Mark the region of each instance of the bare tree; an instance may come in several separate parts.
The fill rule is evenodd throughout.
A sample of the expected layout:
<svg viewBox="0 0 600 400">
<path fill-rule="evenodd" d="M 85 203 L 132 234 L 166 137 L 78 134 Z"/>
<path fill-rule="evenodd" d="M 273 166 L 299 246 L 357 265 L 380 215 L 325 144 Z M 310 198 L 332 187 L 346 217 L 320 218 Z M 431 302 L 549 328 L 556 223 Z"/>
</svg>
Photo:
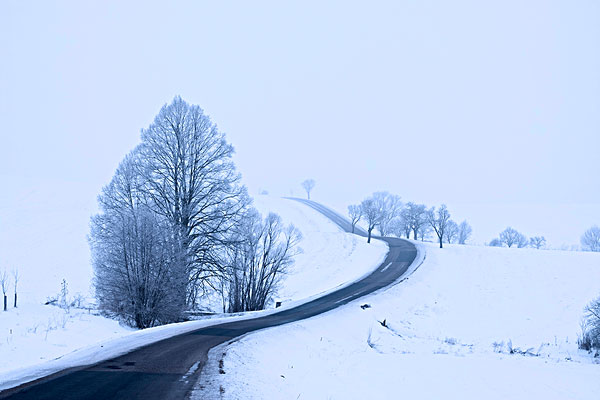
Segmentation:
<svg viewBox="0 0 600 400">
<path fill-rule="evenodd" d="M 596 226 L 593 226 L 584 233 L 581 238 L 581 243 L 584 250 L 596 252 L 600 252 L 600 227 Z"/>
<path fill-rule="evenodd" d="M 465 219 L 464 221 L 459 224 L 458 229 L 458 238 L 457 236 L 458 244 L 464 245 L 471 236 L 472 232 L 472 228 L 471 227 L 467 222 Z"/>
<path fill-rule="evenodd" d="M 284 227 L 279 216 L 271 213 L 263 220 L 259 213 L 252 209 L 237 230 L 236 246 L 231 246 L 228 259 L 229 271 L 226 276 L 228 284 L 223 286 L 228 292 L 222 297 L 228 300 L 227 308 L 229 312 L 253 311 L 263 309 L 275 292 L 281 277 L 292 263 L 294 255 L 297 254 L 297 244 L 301 237 L 300 232 L 292 226 Z"/>
<path fill-rule="evenodd" d="M 437 211 L 433 206 L 427 213 L 427 220 L 429 224 L 436 234 L 439 240 L 440 248 L 443 248 L 443 241 L 445 237 L 447 227 L 450 220 L 450 214 L 446 206 L 443 203 Z"/>
<path fill-rule="evenodd" d="M 379 220 L 381 216 L 381 212 L 377 207 L 374 200 L 371 198 L 367 198 L 361 202 L 361 213 L 364 218 L 367 225 L 368 238 L 367 242 L 370 243 L 373 229 L 379 224 Z"/>
<path fill-rule="evenodd" d="M 17 295 L 18 289 L 17 291 L 18 284 L 20 277 L 18 268 L 14 268 L 12 272 L 14 287 L 14 308 L 17 308 Z"/>
<path fill-rule="evenodd" d="M 352 229 L 352 233 L 354 233 L 356 224 L 358 223 L 362 216 L 362 210 L 360 206 L 361 205 L 351 205 L 349 206 L 348 207 L 348 211 L 351 222 Z"/>
<path fill-rule="evenodd" d="M 375 192 L 372 197 L 376 208 L 379 214 L 377 225 L 381 236 L 387 235 L 390 231 L 390 222 L 399 216 L 402 204 L 399 196 L 393 195 L 387 192 Z"/>
<path fill-rule="evenodd" d="M 578 341 L 579 348 L 589 351 L 592 349 L 600 349 L 600 299 L 599 297 L 586 306 L 585 311 L 584 319 L 582 323 L 582 334 Z"/>
<path fill-rule="evenodd" d="M 432 232 L 432 227 L 427 224 L 421 227 L 418 232 L 418 236 L 419 240 L 424 241 L 429 238 Z"/>
<path fill-rule="evenodd" d="M 394 235 L 400 238 L 404 236 L 408 240 L 412 231 L 412 228 L 410 224 L 410 220 L 405 219 L 402 215 L 396 218 L 390 222 L 389 227 L 389 231 Z"/>
<path fill-rule="evenodd" d="M 499 237 L 500 241 L 504 244 L 509 248 L 516 244 L 520 248 L 526 246 L 528 242 L 527 238 L 522 234 L 516 230 L 511 227 L 507 227 L 504 231 L 501 232 Z"/>
<path fill-rule="evenodd" d="M 457 223 L 452 220 L 449 220 L 446 229 L 445 234 L 447 243 L 451 244 L 452 243 L 456 240 L 458 239 L 459 231 L 459 227 Z"/>
<path fill-rule="evenodd" d="M 536 236 L 530 238 L 529 243 L 532 248 L 540 249 L 544 247 L 546 244 L 546 240 L 544 236 Z"/>
<path fill-rule="evenodd" d="M 412 202 L 408 202 L 405 206 L 400 212 L 401 217 L 410 228 L 413 234 L 413 239 L 416 240 L 420 229 L 427 224 L 426 213 L 426 206 L 422 204 L 416 204 Z"/>
<path fill-rule="evenodd" d="M 307 179 L 302 182 L 302 185 L 305 190 L 307 194 L 307 197 L 310 201 L 310 193 L 314 187 L 315 187 L 316 183 L 314 179 Z"/>
<path fill-rule="evenodd" d="M 225 137 L 200 107 L 187 103 L 177 96 L 171 104 L 164 106 L 148 129 L 143 130 L 138 170 L 143 178 L 144 189 L 149 195 L 148 207 L 154 213 L 166 219 L 173 228 L 175 241 L 179 255 L 177 262 L 182 265 L 174 269 L 183 274 L 182 281 L 187 280 L 186 289 L 182 294 L 189 307 L 195 307 L 198 298 L 211 283 L 213 278 L 221 273 L 222 264 L 220 258 L 229 242 L 229 233 L 240 221 L 250 203 L 245 188 L 239 184 L 240 177 L 232 161 L 233 147 L 225 141 Z"/>
<path fill-rule="evenodd" d="M 1 270 L 0 273 L 0 288 L 2 289 L 3 295 L 3 310 L 7 312 L 7 302 L 8 280 L 8 275 L 6 271 L 7 270 Z"/>
</svg>

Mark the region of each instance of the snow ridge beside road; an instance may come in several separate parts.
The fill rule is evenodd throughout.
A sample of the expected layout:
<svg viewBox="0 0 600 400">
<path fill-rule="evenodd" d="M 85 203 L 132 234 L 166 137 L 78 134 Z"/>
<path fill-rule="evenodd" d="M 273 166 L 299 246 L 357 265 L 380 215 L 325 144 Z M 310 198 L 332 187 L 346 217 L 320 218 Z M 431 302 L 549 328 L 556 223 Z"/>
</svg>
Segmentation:
<svg viewBox="0 0 600 400">
<path fill-rule="evenodd" d="M 584 305 L 600 294 L 600 254 L 526 249 L 511 249 L 450 245 L 441 250 L 434 244 L 414 242 L 428 253 L 422 265 L 408 280 L 317 317 L 257 332 L 215 349 L 210 354 L 210 364 L 220 363 L 224 374 L 213 373 L 209 364 L 199 384 L 205 386 L 203 393 L 218 393 L 221 399 L 362 399 L 367 398 L 390 399 L 404 398 L 419 399 L 451 398 L 470 399 L 597 399 L 600 392 L 600 366 L 594 356 L 577 349 L 576 341 Z"/>
</svg>

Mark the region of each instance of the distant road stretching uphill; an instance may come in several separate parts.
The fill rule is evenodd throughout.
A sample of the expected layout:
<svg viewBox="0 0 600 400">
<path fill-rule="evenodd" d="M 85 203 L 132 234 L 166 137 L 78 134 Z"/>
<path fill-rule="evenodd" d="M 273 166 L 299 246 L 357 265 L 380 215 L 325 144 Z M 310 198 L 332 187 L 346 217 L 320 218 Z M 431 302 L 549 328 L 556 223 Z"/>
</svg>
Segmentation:
<svg viewBox="0 0 600 400">
<path fill-rule="evenodd" d="M 74 400 L 95 399 L 184 399 L 188 397 L 204 366 L 210 349 L 243 334 L 300 320 L 321 314 L 385 287 L 398 280 L 407 270 L 416 257 L 417 252 L 415 246 L 407 241 L 395 238 L 380 238 L 388 243 L 390 249 L 384 262 L 370 275 L 348 286 L 299 306 L 266 316 L 247 320 L 219 324 L 169 338 L 141 348 L 119 357 L 90 366 L 70 369 L 36 381 L 0 393 L 0 397 L 14 400 L 29 399 L 33 400 L 50 399 Z M 316 202 L 300 199 L 293 199 L 309 206 L 326 216 L 347 232 L 351 232 L 351 225 L 345 218 Z M 361 229 L 356 229 L 356 233 L 362 236 L 367 234 Z"/>
</svg>

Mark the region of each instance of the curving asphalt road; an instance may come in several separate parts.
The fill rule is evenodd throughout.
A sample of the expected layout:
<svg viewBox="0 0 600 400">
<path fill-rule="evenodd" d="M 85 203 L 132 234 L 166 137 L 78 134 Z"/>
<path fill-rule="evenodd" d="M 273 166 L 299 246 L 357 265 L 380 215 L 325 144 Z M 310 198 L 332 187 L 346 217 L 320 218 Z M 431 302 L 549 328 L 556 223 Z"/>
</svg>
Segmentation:
<svg viewBox="0 0 600 400">
<path fill-rule="evenodd" d="M 37 400 L 48 399 L 78 400 L 93 399 L 183 399 L 188 397 L 206 362 L 209 350 L 215 346 L 252 331 L 289 323 L 321 314 L 385 287 L 398 280 L 407 270 L 416 257 L 417 252 L 415 246 L 407 241 L 395 238 L 380 238 L 388 243 L 390 249 L 384 262 L 371 274 L 348 286 L 299 306 L 259 318 L 220 324 L 170 338 L 144 347 L 119 357 L 90 366 L 72 369 L 0 393 L 0 398 L 7 398 L 12 400 L 33 399 Z M 313 208 L 329 218 L 347 232 L 351 232 L 351 225 L 345 218 L 318 203 L 302 199 L 293 199 Z M 355 234 L 367 236 L 363 229 L 356 229 Z"/>
</svg>

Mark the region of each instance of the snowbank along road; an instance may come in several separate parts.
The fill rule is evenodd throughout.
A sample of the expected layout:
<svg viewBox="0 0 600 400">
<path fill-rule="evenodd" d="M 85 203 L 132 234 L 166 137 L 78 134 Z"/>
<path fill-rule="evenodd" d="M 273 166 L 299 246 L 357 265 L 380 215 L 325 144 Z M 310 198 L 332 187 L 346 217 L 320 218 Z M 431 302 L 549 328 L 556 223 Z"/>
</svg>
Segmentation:
<svg viewBox="0 0 600 400">
<path fill-rule="evenodd" d="M 299 306 L 258 318 L 219 324 L 194 331 L 154 343 L 113 359 L 89 366 L 67 370 L 39 380 L 0 393 L 0 398 L 19 399 L 145 399 L 183 399 L 188 397 L 206 362 L 208 353 L 211 348 L 246 333 L 311 317 L 331 310 L 396 282 L 416 259 L 417 251 L 414 245 L 407 241 L 395 238 L 380 238 L 389 244 L 389 251 L 383 263 L 371 274 L 356 282 Z M 315 202 L 299 199 L 294 199 L 314 208 L 329 218 L 347 232 L 351 232 L 351 225 L 344 217 Z M 359 228 L 355 228 L 355 233 L 366 237 L 366 232 Z"/>
</svg>

